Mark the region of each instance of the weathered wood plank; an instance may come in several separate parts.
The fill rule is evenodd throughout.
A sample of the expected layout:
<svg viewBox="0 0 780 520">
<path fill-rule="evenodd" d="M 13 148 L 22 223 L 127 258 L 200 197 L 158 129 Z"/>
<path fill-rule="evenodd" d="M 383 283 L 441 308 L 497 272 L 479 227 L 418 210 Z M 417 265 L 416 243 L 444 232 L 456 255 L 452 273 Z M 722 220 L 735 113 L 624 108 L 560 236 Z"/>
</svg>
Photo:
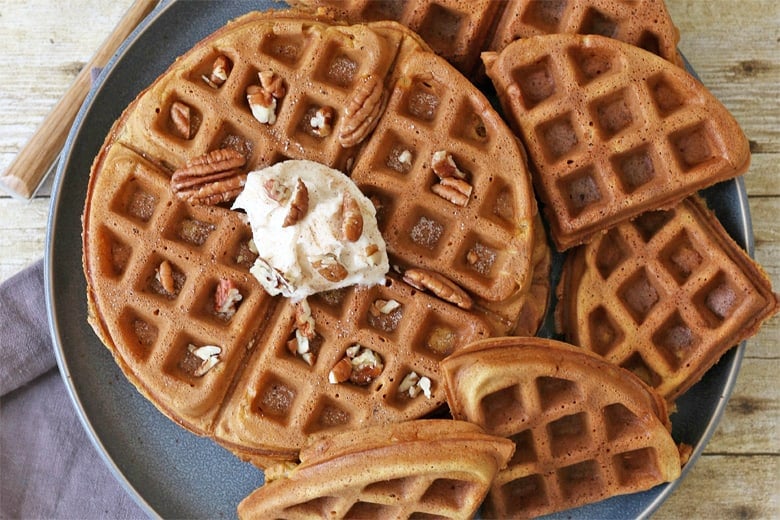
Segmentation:
<svg viewBox="0 0 780 520">
<path fill-rule="evenodd" d="M 753 143 L 754 151 L 780 153 L 780 110 L 770 110 L 771 105 L 777 106 L 776 93 L 780 78 L 780 44 L 776 30 L 780 25 L 780 9 L 776 0 L 750 0 L 739 2 L 709 2 L 697 0 L 667 2 L 668 8 L 681 34 L 680 48 L 704 83 L 734 114 Z"/>
<path fill-rule="evenodd" d="M 683 480 L 678 488 L 653 517 L 654 520 L 705 519 L 773 519 L 780 518 L 780 495 L 777 491 L 778 474 L 780 476 L 780 457 L 769 455 L 746 456 L 736 457 L 713 455 L 702 457 Z"/>
<path fill-rule="evenodd" d="M 777 384 L 777 375 L 780 368 L 780 356 L 769 358 L 749 357 L 745 356 L 733 393 L 715 433 L 706 448 L 705 453 L 727 455 L 736 454 L 745 455 L 767 453 L 780 456 L 780 446 L 777 442 L 777 426 L 780 422 L 780 388 Z"/>
<path fill-rule="evenodd" d="M 26 266 L 43 256 L 49 205 L 49 200 L 45 198 L 40 198 L 27 202 L 5 198 L 0 200 L 0 253 L 0 281 L 5 280 Z"/>
</svg>

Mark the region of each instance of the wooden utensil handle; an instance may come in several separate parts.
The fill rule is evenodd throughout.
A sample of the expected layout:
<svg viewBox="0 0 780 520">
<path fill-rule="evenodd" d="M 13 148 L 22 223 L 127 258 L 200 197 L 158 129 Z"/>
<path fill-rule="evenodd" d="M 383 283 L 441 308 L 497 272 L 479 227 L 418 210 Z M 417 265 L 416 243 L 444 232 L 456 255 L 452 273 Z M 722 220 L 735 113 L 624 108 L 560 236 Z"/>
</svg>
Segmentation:
<svg viewBox="0 0 780 520">
<path fill-rule="evenodd" d="M 34 194 L 44 177 L 62 150 L 73 122 L 91 86 L 91 69 L 104 66 L 122 43 L 139 23 L 153 10 L 159 0 L 136 0 L 128 10 L 92 58 L 81 70 L 72 84 L 5 171 L 0 178 L 0 186 L 11 195 L 29 200 Z"/>
</svg>

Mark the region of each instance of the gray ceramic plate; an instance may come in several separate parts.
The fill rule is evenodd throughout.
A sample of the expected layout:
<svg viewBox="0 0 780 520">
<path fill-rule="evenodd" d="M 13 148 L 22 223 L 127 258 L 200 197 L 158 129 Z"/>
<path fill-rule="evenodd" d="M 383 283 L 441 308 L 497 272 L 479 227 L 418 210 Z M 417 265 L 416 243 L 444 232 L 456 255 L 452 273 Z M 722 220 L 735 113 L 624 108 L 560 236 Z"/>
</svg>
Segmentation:
<svg viewBox="0 0 780 520">
<path fill-rule="evenodd" d="M 131 36 L 105 70 L 87 100 L 71 132 L 54 185 L 46 252 L 46 287 L 50 324 L 59 366 L 75 406 L 92 441 L 117 478 L 150 516 L 198 518 L 235 517 L 237 503 L 263 482 L 262 472 L 240 461 L 213 442 L 190 434 L 163 416 L 132 387 L 86 322 L 85 282 L 81 261 L 81 216 L 91 163 L 111 125 L 127 104 L 193 44 L 237 16 L 254 9 L 281 6 L 277 3 L 257 0 L 252 2 L 186 1 L 163 4 Z M 694 454 L 683 474 L 694 464 L 717 425 L 735 381 L 745 344 L 728 352 L 714 368 L 678 402 L 678 411 L 672 418 L 674 440 L 695 446 Z M 704 191 L 705 197 L 733 237 L 752 254 L 752 230 L 744 185 L 741 180 L 726 182 Z M 676 484 L 667 484 L 639 494 L 619 497 L 558 515 L 562 518 L 646 518 L 671 494 Z M 554 265 L 560 267 L 559 256 Z"/>
</svg>

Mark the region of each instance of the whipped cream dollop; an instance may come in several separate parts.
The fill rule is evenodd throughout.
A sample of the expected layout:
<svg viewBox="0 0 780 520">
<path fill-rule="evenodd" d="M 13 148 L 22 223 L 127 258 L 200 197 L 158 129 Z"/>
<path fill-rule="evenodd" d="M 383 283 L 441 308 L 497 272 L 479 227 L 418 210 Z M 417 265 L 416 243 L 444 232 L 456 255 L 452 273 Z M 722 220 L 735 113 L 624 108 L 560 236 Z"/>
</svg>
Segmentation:
<svg viewBox="0 0 780 520">
<path fill-rule="evenodd" d="M 344 173 L 321 164 L 306 160 L 288 160 L 248 174 L 244 189 L 234 202 L 233 209 L 245 210 L 248 218 L 258 256 L 250 271 L 271 295 L 281 294 L 294 300 L 299 300 L 316 293 L 357 284 L 368 286 L 382 283 L 389 268 L 385 242 L 378 229 L 375 206 Z"/>
</svg>

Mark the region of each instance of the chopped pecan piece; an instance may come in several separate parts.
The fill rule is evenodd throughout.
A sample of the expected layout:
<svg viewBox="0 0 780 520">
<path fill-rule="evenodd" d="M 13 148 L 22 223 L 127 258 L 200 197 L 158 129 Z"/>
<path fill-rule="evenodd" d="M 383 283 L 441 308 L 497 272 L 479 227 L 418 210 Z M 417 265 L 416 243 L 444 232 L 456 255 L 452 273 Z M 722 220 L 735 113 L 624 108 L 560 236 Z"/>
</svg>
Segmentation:
<svg viewBox="0 0 780 520">
<path fill-rule="evenodd" d="M 328 375 L 329 382 L 332 384 L 342 383 L 348 381 L 352 372 L 352 364 L 348 358 L 344 357 L 332 368 Z"/>
<path fill-rule="evenodd" d="M 358 240 L 362 234 L 363 230 L 363 217 L 357 201 L 348 193 L 344 193 L 342 200 L 342 234 L 347 241 L 354 242 Z"/>
<path fill-rule="evenodd" d="M 284 85 L 284 81 L 281 76 L 280 76 L 270 69 L 268 70 L 260 71 L 258 75 L 261 87 L 275 99 L 280 99 L 286 95 L 286 88 Z"/>
<path fill-rule="evenodd" d="M 431 190 L 439 196 L 458 206 L 464 207 L 468 204 L 473 188 L 467 181 L 454 177 L 445 177 L 440 179 L 439 183 L 432 185 Z"/>
<path fill-rule="evenodd" d="M 397 301 L 393 299 L 389 300 L 380 299 L 376 299 L 369 308 L 369 312 L 374 316 L 378 316 L 384 314 L 388 314 L 401 307 L 401 304 Z"/>
<path fill-rule="evenodd" d="M 403 276 L 403 280 L 410 285 L 420 290 L 428 290 L 438 297 L 459 307 L 465 309 L 470 309 L 472 305 L 472 301 L 469 295 L 461 288 L 456 284 L 441 274 L 423 269 L 407 269 Z"/>
<path fill-rule="evenodd" d="M 346 108 L 338 137 L 340 145 L 345 148 L 354 146 L 362 141 L 375 127 L 379 120 L 385 105 L 385 98 L 383 85 L 374 75 L 370 74 L 362 77 L 360 82 Z"/>
<path fill-rule="evenodd" d="M 192 344 L 188 344 L 188 352 L 197 358 L 202 362 L 195 369 L 193 373 L 194 377 L 201 377 L 218 364 L 220 360 L 221 348 L 213 345 L 208 345 L 197 347 Z"/>
<path fill-rule="evenodd" d="M 405 376 L 398 388 L 398 394 L 412 398 L 416 397 L 421 391 L 429 400 L 432 396 L 431 389 L 431 380 L 425 376 L 419 376 L 416 372 L 412 371 Z"/>
<path fill-rule="evenodd" d="M 379 376 L 383 370 L 384 366 L 381 358 L 377 353 L 372 350 L 358 345 L 356 345 L 346 351 L 351 363 L 352 371 L 349 378 L 350 382 L 360 386 L 365 386 L 369 384 Z"/>
<path fill-rule="evenodd" d="M 454 177 L 465 180 L 467 176 L 466 173 L 460 170 L 449 152 L 443 150 L 439 150 L 432 155 L 431 167 L 434 173 L 441 179 L 449 177 Z"/>
<path fill-rule="evenodd" d="M 347 277 L 348 273 L 347 269 L 340 263 L 333 254 L 329 253 L 313 261 L 312 265 L 319 274 L 329 281 L 334 282 L 339 282 L 343 280 Z"/>
<path fill-rule="evenodd" d="M 372 243 L 366 246 L 365 251 L 368 261 L 370 265 L 378 265 L 381 260 L 381 252 L 377 244 Z"/>
<path fill-rule="evenodd" d="M 247 88 L 246 93 L 247 100 L 253 115 L 259 122 L 271 125 L 275 123 L 276 117 L 277 100 L 281 99 L 286 94 L 283 79 L 274 72 L 270 70 L 266 70 L 258 73 L 260 85 L 251 85 Z"/>
<path fill-rule="evenodd" d="M 317 109 L 309 121 L 313 134 L 319 137 L 326 137 L 331 134 L 334 115 L 333 107 L 324 106 Z"/>
<path fill-rule="evenodd" d="M 376 379 L 382 372 L 384 367 L 382 359 L 377 353 L 370 349 L 357 344 L 347 349 L 344 357 L 338 362 L 334 366 L 329 373 L 329 382 L 333 384 L 342 383 L 347 381 L 360 386 L 364 386 L 368 385 Z"/>
<path fill-rule="evenodd" d="M 313 339 L 315 336 L 315 324 L 308 301 L 304 298 L 295 304 L 295 323 L 296 329 L 300 332 L 302 336 L 308 339 Z"/>
<path fill-rule="evenodd" d="M 163 260 L 159 266 L 155 276 L 165 292 L 171 294 L 175 293 L 175 283 L 173 275 L 173 268 L 168 260 Z"/>
<path fill-rule="evenodd" d="M 203 75 L 202 78 L 206 84 L 215 89 L 219 89 L 226 81 L 232 69 L 232 65 L 229 59 L 223 55 L 218 55 L 212 66 L 212 70 L 209 76 Z"/>
<path fill-rule="evenodd" d="M 213 205 L 234 199 L 242 190 L 246 180 L 246 174 L 241 172 L 241 168 L 245 165 L 246 159 L 244 155 L 232 148 L 225 148 L 211 151 L 190 160 L 182 167 L 175 171 L 171 178 L 171 187 L 177 197 L 194 205 Z"/>
<path fill-rule="evenodd" d="M 170 110 L 170 116 L 177 136 L 183 139 L 189 140 L 192 136 L 192 127 L 191 123 L 192 119 L 190 106 L 180 101 L 176 101 L 172 103 Z"/>
<path fill-rule="evenodd" d="M 289 187 L 273 178 L 269 178 L 264 183 L 264 188 L 267 194 L 270 199 L 280 203 L 280 205 L 285 204 L 290 197 L 291 191 Z"/>
<path fill-rule="evenodd" d="M 214 296 L 214 311 L 218 314 L 225 316 L 227 318 L 231 318 L 235 313 L 237 309 L 237 305 L 243 298 L 237 287 L 235 285 L 232 280 L 225 278 L 221 278 L 217 285 Z"/>
</svg>

